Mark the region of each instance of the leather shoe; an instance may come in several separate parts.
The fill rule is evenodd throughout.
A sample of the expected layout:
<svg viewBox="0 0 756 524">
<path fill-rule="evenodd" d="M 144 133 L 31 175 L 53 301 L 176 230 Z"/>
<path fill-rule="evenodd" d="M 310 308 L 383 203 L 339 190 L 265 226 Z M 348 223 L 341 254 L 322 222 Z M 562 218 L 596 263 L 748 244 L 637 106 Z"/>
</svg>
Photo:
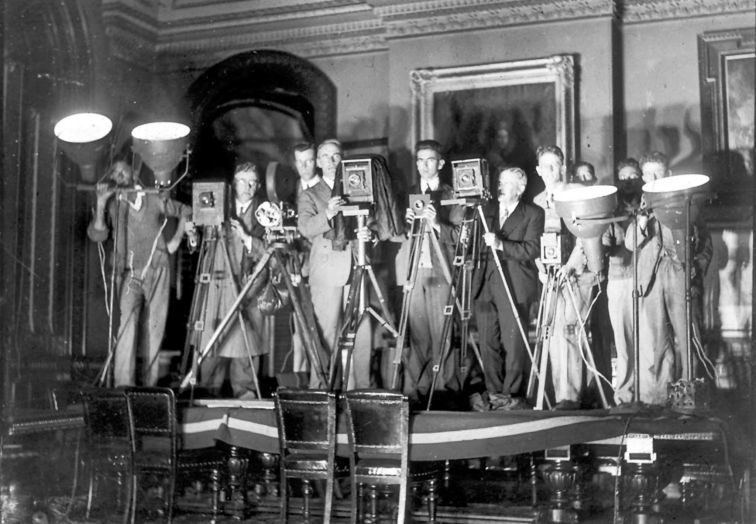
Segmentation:
<svg viewBox="0 0 756 524">
<path fill-rule="evenodd" d="M 577 410 L 581 409 L 580 408 L 580 402 L 573 400 L 562 400 L 555 405 L 552 409 L 560 411 Z"/>
</svg>

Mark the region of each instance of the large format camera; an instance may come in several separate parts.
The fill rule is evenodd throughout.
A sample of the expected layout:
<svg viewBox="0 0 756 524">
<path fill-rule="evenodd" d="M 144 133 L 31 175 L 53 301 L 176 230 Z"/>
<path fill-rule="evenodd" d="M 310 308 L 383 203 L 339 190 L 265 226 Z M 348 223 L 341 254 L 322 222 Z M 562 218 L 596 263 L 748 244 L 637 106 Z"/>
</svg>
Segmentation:
<svg viewBox="0 0 756 524">
<path fill-rule="evenodd" d="M 341 164 L 343 185 L 343 197 L 347 204 L 371 204 L 374 202 L 371 158 L 363 159 L 348 159 L 342 160 Z"/>
<path fill-rule="evenodd" d="M 541 262 L 546 266 L 561 266 L 564 262 L 564 258 L 566 251 L 564 248 L 564 238 L 562 234 L 554 232 L 544 232 L 541 237 Z"/>
<path fill-rule="evenodd" d="M 228 210 L 227 201 L 228 189 L 227 184 L 223 181 L 216 180 L 212 181 L 202 181 L 194 182 L 192 188 L 192 207 L 193 221 L 195 225 L 204 226 L 219 226 L 226 222 L 228 217 Z"/>
<path fill-rule="evenodd" d="M 483 198 L 488 192 L 488 167 L 486 159 L 476 158 L 472 159 L 452 161 L 452 175 L 453 189 L 455 198 Z"/>
<path fill-rule="evenodd" d="M 410 209 L 414 212 L 415 216 L 421 215 L 426 208 L 431 204 L 431 195 L 425 194 L 409 194 L 409 205 Z"/>
</svg>

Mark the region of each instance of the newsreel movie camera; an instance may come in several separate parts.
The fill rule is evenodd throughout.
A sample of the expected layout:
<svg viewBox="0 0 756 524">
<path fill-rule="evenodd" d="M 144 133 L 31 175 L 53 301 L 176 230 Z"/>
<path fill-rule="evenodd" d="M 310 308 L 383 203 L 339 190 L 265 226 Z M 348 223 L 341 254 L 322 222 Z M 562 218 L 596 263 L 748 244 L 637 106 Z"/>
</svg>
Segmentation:
<svg viewBox="0 0 756 524">
<path fill-rule="evenodd" d="M 187 338 L 187 344 L 194 342 L 196 355 L 193 360 L 191 369 L 182 381 L 181 388 L 195 385 L 198 366 L 222 337 L 228 325 L 235 319 L 242 323 L 248 322 L 243 312 L 242 306 L 253 287 L 261 288 L 260 275 L 270 274 L 277 284 L 284 284 L 294 312 L 296 331 L 320 380 L 326 383 L 325 367 L 320 360 L 321 348 L 317 334 L 308 289 L 301 284 L 301 270 L 294 243 L 299 237 L 296 225 L 296 211 L 293 203 L 298 181 L 296 174 L 275 162 L 270 162 L 267 167 L 265 177 L 265 189 L 268 200 L 259 205 L 255 210 L 255 218 L 266 231 L 264 238 L 266 249 L 262 257 L 256 263 L 250 275 L 244 283 L 234 282 L 237 297 L 206 343 L 204 348 L 197 348 L 198 337 L 206 327 L 203 320 L 206 288 L 215 269 L 213 265 L 216 255 L 208 253 L 220 244 L 225 264 L 230 264 L 223 225 L 228 218 L 228 205 L 229 197 L 226 182 L 195 182 L 193 189 L 193 211 L 196 224 L 204 227 L 202 247 L 207 254 L 201 253 L 191 313 L 190 333 Z M 251 361 L 250 343 L 246 338 L 246 330 L 242 329 L 247 353 Z M 257 393 L 260 398 L 258 377 L 254 375 L 254 380 Z M 185 356 L 191 353 L 185 348 Z"/>
<path fill-rule="evenodd" d="M 541 236 L 541 259 L 546 271 L 546 280 L 543 284 L 539 302 L 536 326 L 536 345 L 527 390 L 527 397 L 532 399 L 537 379 L 538 387 L 534 409 L 550 408 L 550 402 L 545 391 L 550 351 L 552 351 L 553 325 L 557 310 L 557 301 L 560 294 L 568 301 L 567 307 L 573 309 L 577 322 L 578 348 L 586 367 L 595 379 L 603 407 L 609 407 L 601 382 L 606 379 L 597 370 L 585 328 L 585 321 L 578 305 L 574 282 L 559 271 L 569 255 L 564 235 L 560 231 L 548 230 Z M 603 269 L 601 237 L 611 222 L 619 220 L 612 217 L 617 205 L 617 188 L 613 186 L 599 185 L 587 187 L 581 186 L 566 189 L 554 196 L 555 210 L 568 229 L 583 246 L 588 269 L 597 274 Z"/>
</svg>

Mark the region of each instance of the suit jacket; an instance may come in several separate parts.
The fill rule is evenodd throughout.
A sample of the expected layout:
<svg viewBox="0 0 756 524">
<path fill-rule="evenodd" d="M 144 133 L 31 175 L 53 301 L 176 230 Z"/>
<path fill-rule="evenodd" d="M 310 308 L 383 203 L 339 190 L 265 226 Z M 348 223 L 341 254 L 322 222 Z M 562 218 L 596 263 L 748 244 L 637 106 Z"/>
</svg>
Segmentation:
<svg viewBox="0 0 756 524">
<path fill-rule="evenodd" d="M 510 289 L 516 302 L 524 303 L 536 300 L 538 287 L 538 271 L 534 260 L 540 256 L 540 239 L 544 229 L 544 210 L 536 206 L 521 201 L 506 220 L 502 227 L 499 226 L 499 204 L 496 199 L 488 202 L 484 208 L 484 214 L 490 231 L 496 234 L 503 244 L 502 251 L 496 250 L 496 254 L 499 258 Z M 488 285 L 490 280 L 500 277 L 490 249 L 484 245 L 481 238 L 480 266 L 473 276 L 473 296 L 477 298 L 484 286 Z"/>
<path fill-rule="evenodd" d="M 452 261 L 457 239 L 457 231 L 458 223 L 451 209 L 459 206 L 441 206 L 439 201 L 453 198 L 453 188 L 442 182 L 436 191 L 430 193 L 431 201 L 435 203 L 440 229 L 437 233 L 441 249 L 450 272 L 453 272 Z M 402 285 L 406 279 L 408 269 L 408 260 L 410 243 L 408 239 L 403 242 L 397 254 L 395 261 L 397 284 Z M 426 246 L 430 251 L 433 269 L 442 275 L 440 263 L 435 250 L 431 244 Z M 409 207 L 408 195 L 422 193 L 419 183 L 409 189 L 403 201 L 405 208 Z"/>
<path fill-rule="evenodd" d="M 311 242 L 309 261 L 309 278 L 311 286 L 330 286 L 339 287 L 348 284 L 352 265 L 352 253 L 351 246 L 347 242 L 345 250 L 334 250 L 332 240 L 326 236 L 332 229 L 332 225 L 326 217 L 326 208 L 332 192 L 330 187 L 321 179 L 318 183 L 304 191 L 298 196 L 298 228 L 301 234 Z"/>
</svg>

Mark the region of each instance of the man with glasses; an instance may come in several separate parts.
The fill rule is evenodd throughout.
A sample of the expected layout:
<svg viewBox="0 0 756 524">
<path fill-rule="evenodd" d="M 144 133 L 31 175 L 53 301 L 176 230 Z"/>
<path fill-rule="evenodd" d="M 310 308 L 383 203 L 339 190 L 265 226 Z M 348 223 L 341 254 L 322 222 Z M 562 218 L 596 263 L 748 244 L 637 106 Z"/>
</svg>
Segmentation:
<svg viewBox="0 0 756 524">
<path fill-rule="evenodd" d="M 234 198 L 227 225 L 222 226 L 217 233 L 228 249 L 230 268 L 226 262 L 222 246 L 218 245 L 214 255 L 212 274 L 207 289 L 204 316 L 204 327 L 199 346 L 203 351 L 216 328 L 231 308 L 238 296 L 238 292 L 265 251 L 264 237 L 265 229 L 256 220 L 255 211 L 262 201 L 258 193 L 261 183 L 260 175 L 255 165 L 246 161 L 236 167 L 233 182 Z M 243 315 L 244 325 L 235 316 L 201 364 L 201 384 L 217 396 L 222 396 L 224 384 L 228 377 L 234 398 L 252 398 L 256 397 L 255 376 L 259 368 L 259 357 L 267 351 L 262 339 L 263 317 L 257 306 L 257 296 L 267 280 L 266 270 L 246 295 L 239 308 Z"/>
</svg>

